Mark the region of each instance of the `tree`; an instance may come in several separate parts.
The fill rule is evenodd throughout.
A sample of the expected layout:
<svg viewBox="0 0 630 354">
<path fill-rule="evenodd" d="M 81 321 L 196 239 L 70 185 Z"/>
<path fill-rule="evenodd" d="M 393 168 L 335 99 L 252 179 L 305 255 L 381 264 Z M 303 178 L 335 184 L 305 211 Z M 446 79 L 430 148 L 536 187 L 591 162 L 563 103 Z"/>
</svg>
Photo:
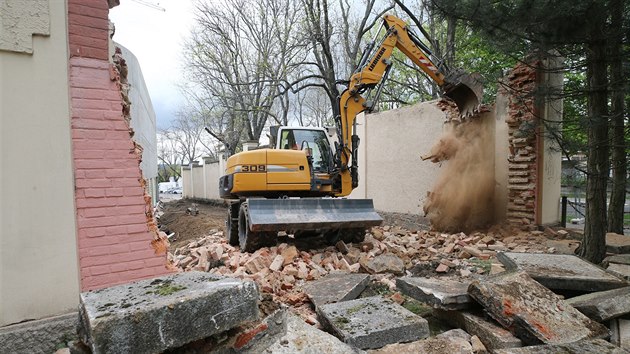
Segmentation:
<svg viewBox="0 0 630 354">
<path fill-rule="evenodd" d="M 572 93 L 584 96 L 587 103 L 585 126 L 586 130 L 588 163 L 587 171 L 587 201 L 585 235 L 579 254 L 591 262 L 600 263 L 605 253 L 606 210 L 606 182 L 608 177 L 609 151 L 608 133 L 609 129 L 607 70 L 610 63 L 606 54 L 615 31 L 611 31 L 610 20 L 614 12 L 627 13 L 626 3 L 621 5 L 624 11 L 613 10 L 612 0 L 604 1 L 587 0 L 577 1 L 564 0 L 551 2 L 520 0 L 492 2 L 441 0 L 432 0 L 432 3 L 439 11 L 462 20 L 494 43 L 496 47 L 506 53 L 530 52 L 535 51 L 545 53 L 552 49 L 558 50 L 563 57 L 570 58 L 569 63 L 577 63 L 581 65 L 565 69 L 570 71 L 585 72 L 584 90 Z M 623 33 L 628 33 L 627 16 L 626 18 Z"/>
<path fill-rule="evenodd" d="M 234 154 L 241 139 L 258 141 L 270 117 L 280 123 L 285 121 L 289 109 L 284 92 L 280 92 L 280 84 L 287 81 L 299 60 L 300 46 L 296 39 L 296 25 L 300 10 L 294 2 L 286 0 L 239 0 L 235 3 L 200 2 L 197 6 L 196 26 L 185 46 L 185 63 L 189 70 L 189 84 L 187 91 L 198 115 L 205 120 L 212 135 L 227 146 Z"/>
</svg>

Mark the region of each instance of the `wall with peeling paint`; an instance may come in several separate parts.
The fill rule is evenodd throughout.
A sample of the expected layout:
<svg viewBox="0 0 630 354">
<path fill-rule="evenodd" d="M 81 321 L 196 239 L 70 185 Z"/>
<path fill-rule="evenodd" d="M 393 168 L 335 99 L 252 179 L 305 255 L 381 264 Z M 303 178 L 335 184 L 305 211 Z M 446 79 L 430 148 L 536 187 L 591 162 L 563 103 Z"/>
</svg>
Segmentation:
<svg viewBox="0 0 630 354">
<path fill-rule="evenodd" d="M 44 1 L 48 7 L 49 19 L 38 18 L 39 23 L 46 22 L 50 24 L 50 36 L 28 36 L 28 48 L 20 53 L 0 49 L 0 326 L 30 319 L 40 318 L 77 310 L 79 285 L 71 144 L 68 84 L 66 10 L 65 1 Z M 10 4 L 27 4 L 19 1 L 2 2 L 3 6 Z M 32 5 L 42 2 L 28 1 Z M 3 7 L 0 14 L 5 15 Z"/>
</svg>

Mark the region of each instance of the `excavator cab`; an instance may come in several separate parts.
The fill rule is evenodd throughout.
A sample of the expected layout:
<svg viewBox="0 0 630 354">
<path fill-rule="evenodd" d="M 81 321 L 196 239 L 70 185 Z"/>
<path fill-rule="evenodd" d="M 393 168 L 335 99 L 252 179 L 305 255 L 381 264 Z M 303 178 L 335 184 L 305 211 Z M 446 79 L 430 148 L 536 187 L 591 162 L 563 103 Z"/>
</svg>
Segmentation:
<svg viewBox="0 0 630 354">
<path fill-rule="evenodd" d="M 311 161 L 312 168 L 315 173 L 325 173 L 330 172 L 332 159 L 332 152 L 328 138 L 324 129 L 318 128 L 281 127 L 280 130 L 280 136 L 277 144 L 277 148 L 288 150 L 288 149 L 304 151 Z"/>
</svg>

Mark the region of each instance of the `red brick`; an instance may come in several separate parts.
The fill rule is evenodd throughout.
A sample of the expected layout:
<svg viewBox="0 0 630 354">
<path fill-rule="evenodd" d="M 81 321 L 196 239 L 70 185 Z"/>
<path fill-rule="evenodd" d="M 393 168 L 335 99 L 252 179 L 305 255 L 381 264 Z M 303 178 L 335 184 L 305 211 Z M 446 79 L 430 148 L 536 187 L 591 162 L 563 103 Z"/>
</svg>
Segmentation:
<svg viewBox="0 0 630 354">
<path fill-rule="evenodd" d="M 92 276 L 97 276 L 102 274 L 106 274 L 111 272 L 110 266 L 108 265 L 104 265 L 100 266 L 95 266 L 88 268 Z"/>
<path fill-rule="evenodd" d="M 71 16 L 75 14 L 83 15 L 91 17 L 100 18 L 108 18 L 109 8 L 97 8 L 86 5 L 82 3 L 74 4 L 69 3 L 68 12 Z"/>
<path fill-rule="evenodd" d="M 106 17 L 102 18 L 98 18 L 82 15 L 77 14 L 73 14 L 68 17 L 68 24 L 78 25 L 81 26 L 102 30 L 106 33 L 109 31 L 108 18 Z"/>
<path fill-rule="evenodd" d="M 123 188 L 109 188 L 108 190 L 107 188 L 106 195 L 109 197 L 120 197 L 124 195 L 124 191 Z"/>
<path fill-rule="evenodd" d="M 101 178 L 103 179 L 89 178 L 91 179 L 77 179 L 75 182 L 75 186 L 78 188 L 104 188 L 111 187 L 112 183 L 110 179 Z M 79 165 L 84 165 L 86 161 L 91 162 L 93 160 L 78 160 L 74 162 Z M 95 163 L 107 162 L 108 161 L 96 160 Z M 80 167 L 83 168 L 85 167 Z"/>
<path fill-rule="evenodd" d="M 124 195 L 127 196 L 143 196 L 145 191 L 144 190 L 142 187 L 127 187 L 129 188 L 124 188 Z"/>
</svg>

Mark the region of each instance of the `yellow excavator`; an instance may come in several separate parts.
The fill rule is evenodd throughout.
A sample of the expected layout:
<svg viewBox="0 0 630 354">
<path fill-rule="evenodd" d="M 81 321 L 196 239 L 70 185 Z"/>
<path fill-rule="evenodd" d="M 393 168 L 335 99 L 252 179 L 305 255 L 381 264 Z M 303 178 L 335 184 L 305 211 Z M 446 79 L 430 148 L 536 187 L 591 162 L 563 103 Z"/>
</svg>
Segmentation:
<svg viewBox="0 0 630 354">
<path fill-rule="evenodd" d="M 450 70 L 442 63 L 438 64 L 428 47 L 417 37 L 401 19 L 386 14 L 376 36 L 385 28 L 384 35 L 369 43 L 363 53 L 358 66 L 338 100 L 338 105 L 332 109 L 335 117 L 336 133 L 323 128 L 271 127 L 270 148 L 241 152 L 228 158 L 225 173 L 219 180 L 220 196 L 228 202 L 226 226 L 229 243 L 249 253 L 261 247 L 275 245 L 279 230 L 293 234 L 295 238 L 322 234 L 331 244 L 340 240 L 347 242 L 362 242 L 367 228 L 382 224 L 382 219 L 374 209 L 372 199 L 345 199 L 358 184 L 358 154 L 359 138 L 356 133 L 356 116 L 361 112 L 373 110 L 392 66 L 391 57 L 395 47 L 400 50 L 442 89 L 444 94 L 456 103 L 462 116 L 470 114 L 481 103 L 482 87 L 474 78 L 459 70 Z M 375 98 L 367 100 L 373 92 Z"/>
</svg>

